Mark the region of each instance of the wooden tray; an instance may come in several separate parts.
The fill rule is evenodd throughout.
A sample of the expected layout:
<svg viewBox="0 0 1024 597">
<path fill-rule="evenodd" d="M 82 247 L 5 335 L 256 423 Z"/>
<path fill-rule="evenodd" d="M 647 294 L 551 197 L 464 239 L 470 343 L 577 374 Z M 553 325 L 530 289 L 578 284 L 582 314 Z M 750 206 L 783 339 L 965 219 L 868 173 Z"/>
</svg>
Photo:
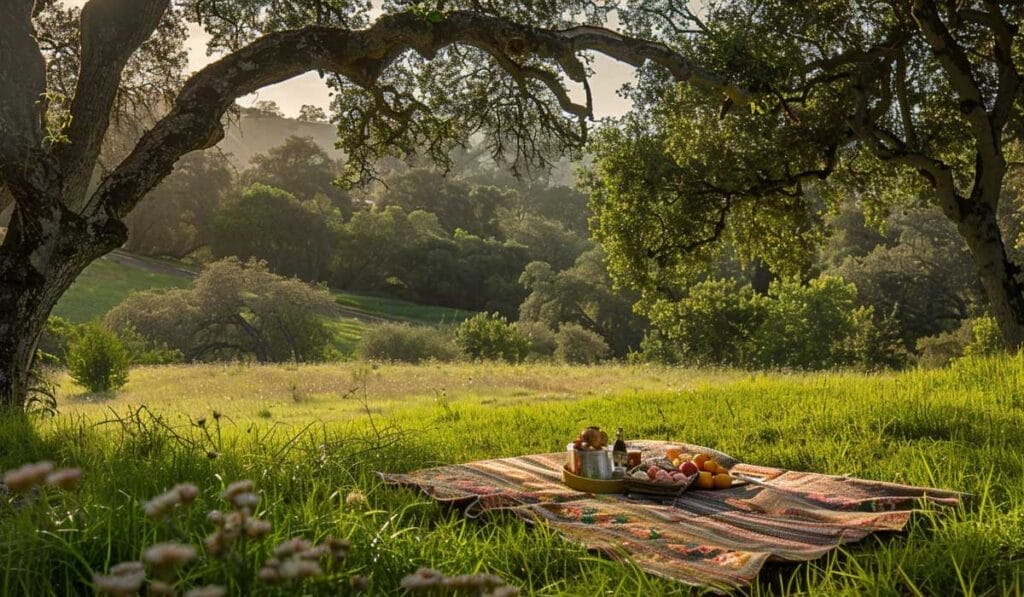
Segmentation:
<svg viewBox="0 0 1024 597">
<path fill-rule="evenodd" d="M 626 479 L 611 479 L 607 480 L 593 479 L 579 476 L 573 473 L 568 468 L 563 467 L 562 474 L 564 483 L 571 488 L 576 490 L 594 494 L 623 493 L 626 491 Z"/>
</svg>

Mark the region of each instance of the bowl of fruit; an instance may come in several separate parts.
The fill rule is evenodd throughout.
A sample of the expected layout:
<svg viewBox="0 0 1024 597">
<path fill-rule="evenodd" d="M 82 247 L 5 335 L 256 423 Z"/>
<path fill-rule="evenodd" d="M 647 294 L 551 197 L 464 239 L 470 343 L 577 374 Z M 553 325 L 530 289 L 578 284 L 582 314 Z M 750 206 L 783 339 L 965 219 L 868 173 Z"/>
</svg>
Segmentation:
<svg viewBox="0 0 1024 597">
<path fill-rule="evenodd" d="M 669 448 L 663 458 L 648 459 L 628 472 L 626 480 L 627 492 L 634 494 L 675 497 L 680 495 L 690 487 L 701 489 L 724 489 L 734 486 L 737 482 L 730 474 L 728 470 L 708 454 L 687 454 L 678 449 Z"/>
<path fill-rule="evenodd" d="M 680 495 L 696 481 L 698 477 L 697 472 L 687 473 L 664 458 L 655 458 L 646 460 L 628 472 L 625 479 L 626 491 L 630 494 L 638 494 L 652 496 L 660 496 L 675 497 Z"/>
<path fill-rule="evenodd" d="M 733 477 L 728 469 L 716 460 L 713 455 L 702 453 L 691 454 L 683 452 L 681 448 L 669 448 L 666 452 L 666 459 L 679 470 L 687 474 L 697 474 L 693 487 L 699 489 L 724 489 L 743 483 Z"/>
</svg>

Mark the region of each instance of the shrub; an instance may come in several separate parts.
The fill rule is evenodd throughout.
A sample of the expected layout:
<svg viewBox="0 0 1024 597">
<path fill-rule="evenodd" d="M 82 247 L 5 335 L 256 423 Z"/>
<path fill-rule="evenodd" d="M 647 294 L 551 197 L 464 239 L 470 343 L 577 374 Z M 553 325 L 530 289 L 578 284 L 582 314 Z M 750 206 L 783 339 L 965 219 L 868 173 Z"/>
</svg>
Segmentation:
<svg viewBox="0 0 1024 597">
<path fill-rule="evenodd" d="M 764 305 L 756 301 L 752 288 L 731 279 L 711 279 L 692 285 L 686 297 L 674 302 L 665 300 L 657 301 L 646 311 L 658 334 L 649 334 L 643 349 L 650 354 L 675 354 L 680 361 L 699 366 L 716 365 L 749 365 L 753 351 L 752 338 L 764 318 Z"/>
<path fill-rule="evenodd" d="M 1004 342 L 996 320 L 988 315 L 971 320 L 971 327 L 973 339 L 964 349 L 964 356 L 984 356 L 996 354 L 1006 351 L 1006 346 Z"/>
<path fill-rule="evenodd" d="M 163 365 L 182 362 L 184 358 L 180 350 L 169 348 L 166 343 L 154 341 L 147 338 L 130 326 L 119 331 L 118 336 L 125 348 L 131 360 L 131 365 Z"/>
<path fill-rule="evenodd" d="M 105 323 L 120 334 L 131 334 L 133 330 L 145 338 L 148 347 L 158 347 L 180 351 L 186 361 L 196 361 L 253 358 L 261 362 L 306 361 L 326 360 L 331 353 L 331 336 L 322 316 L 334 312 L 335 304 L 326 289 L 271 273 L 264 262 L 252 261 L 243 263 L 234 258 L 209 264 L 196 279 L 191 289 L 133 293 L 107 315 Z"/>
<path fill-rule="evenodd" d="M 510 362 L 521 362 L 527 355 L 530 348 L 530 340 L 513 325 L 509 324 L 505 318 L 496 313 L 481 313 L 466 320 L 457 328 L 455 340 L 459 347 L 469 356 L 474 359 L 503 360 Z"/>
<path fill-rule="evenodd" d="M 544 359 L 552 357 L 556 349 L 557 344 L 556 339 L 556 334 L 546 325 L 542 323 L 533 321 L 520 321 L 515 324 L 516 329 L 529 340 L 529 357 L 535 359 Z"/>
<path fill-rule="evenodd" d="M 917 339 L 916 348 L 918 354 L 917 361 L 920 366 L 928 368 L 942 367 L 948 364 L 954 359 L 963 355 L 967 346 L 973 341 L 972 325 L 971 320 L 964 320 L 959 327 L 953 330 Z"/>
<path fill-rule="evenodd" d="M 756 296 L 755 300 L 764 304 L 765 319 L 754 335 L 757 364 L 762 367 L 790 367 L 802 369 L 826 369 L 852 363 L 846 348 L 848 339 L 854 332 L 854 304 L 856 297 L 856 287 L 835 276 L 821 276 L 804 285 L 797 280 L 772 282 L 768 296 Z"/>
<path fill-rule="evenodd" d="M 609 352 L 609 346 L 600 335 L 577 324 L 567 323 L 561 325 L 556 337 L 557 345 L 555 355 L 558 360 L 574 364 L 593 364 L 607 357 Z"/>
<path fill-rule="evenodd" d="M 71 378 L 91 392 L 103 392 L 120 388 L 127 382 L 130 359 L 128 353 L 120 339 L 112 332 L 95 323 L 82 326 L 79 337 L 70 344 L 68 350 L 68 362 Z"/>
<path fill-rule="evenodd" d="M 371 328 L 361 337 L 356 352 L 360 359 L 417 363 L 430 360 L 451 361 L 457 359 L 458 351 L 444 332 L 436 328 L 399 323 L 385 323 Z"/>
<path fill-rule="evenodd" d="M 79 327 L 64 318 L 51 315 L 48 319 L 46 325 L 37 345 L 43 364 L 52 365 L 66 365 L 69 344 L 79 336 Z"/>
<path fill-rule="evenodd" d="M 854 331 L 847 340 L 846 351 L 853 364 L 862 369 L 868 370 L 889 369 L 899 369 L 905 367 L 910 360 L 910 355 L 907 351 L 900 336 L 898 322 L 892 318 L 875 318 L 873 306 L 857 308 L 852 314 Z"/>
</svg>

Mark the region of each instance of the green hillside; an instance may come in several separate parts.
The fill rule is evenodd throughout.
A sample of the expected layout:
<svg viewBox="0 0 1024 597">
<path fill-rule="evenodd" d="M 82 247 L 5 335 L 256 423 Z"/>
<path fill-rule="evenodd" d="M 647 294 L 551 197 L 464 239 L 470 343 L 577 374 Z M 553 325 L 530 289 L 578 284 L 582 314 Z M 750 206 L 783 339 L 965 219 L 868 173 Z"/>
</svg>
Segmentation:
<svg viewBox="0 0 1024 597">
<path fill-rule="evenodd" d="M 132 292 L 186 287 L 191 284 L 193 272 L 176 263 L 144 258 L 119 252 L 100 258 L 86 269 L 64 295 L 54 310 L 54 314 L 75 323 L 82 323 L 102 317 Z M 440 325 L 457 323 L 473 315 L 470 311 L 418 304 L 391 298 L 345 292 L 333 291 L 341 312 L 329 325 L 335 336 L 334 346 L 342 353 L 351 354 L 367 326 L 386 321 L 397 321 L 425 325 Z"/>
<path fill-rule="evenodd" d="M 159 262 L 154 262 L 154 268 L 136 267 L 123 262 L 115 256 L 106 256 L 89 265 L 67 291 L 55 307 L 53 314 L 77 323 L 82 323 L 102 317 L 132 292 L 153 289 L 160 290 L 179 287 L 188 287 L 191 283 L 191 279 L 188 275 L 168 273 L 170 268 L 159 267 Z"/>
</svg>

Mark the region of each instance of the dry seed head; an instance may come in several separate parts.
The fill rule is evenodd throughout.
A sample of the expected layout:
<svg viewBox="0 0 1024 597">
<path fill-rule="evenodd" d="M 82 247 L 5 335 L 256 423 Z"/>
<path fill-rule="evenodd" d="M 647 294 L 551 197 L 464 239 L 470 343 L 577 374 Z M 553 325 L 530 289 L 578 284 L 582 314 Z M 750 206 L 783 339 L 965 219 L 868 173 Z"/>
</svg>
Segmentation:
<svg viewBox="0 0 1024 597">
<path fill-rule="evenodd" d="M 324 543 L 324 545 L 330 552 L 336 563 L 346 559 L 351 547 L 351 543 L 346 539 L 328 538 Z"/>
<path fill-rule="evenodd" d="M 296 554 L 296 557 L 307 560 L 318 560 L 326 554 L 328 550 L 323 545 L 317 545 L 311 547 Z"/>
<path fill-rule="evenodd" d="M 224 587 L 216 585 L 208 585 L 206 586 L 192 589 L 185 593 L 184 597 L 223 597 L 228 593 Z"/>
<path fill-rule="evenodd" d="M 257 494 L 250 492 L 242 492 L 244 493 L 239 493 L 231 497 L 230 500 L 238 509 L 253 509 L 259 503 L 260 499 Z"/>
<path fill-rule="evenodd" d="M 517 597 L 520 593 L 518 588 L 511 586 L 506 585 L 496 588 L 490 593 L 490 597 Z"/>
<path fill-rule="evenodd" d="M 281 558 L 286 558 L 296 553 L 308 550 L 312 545 L 306 540 L 300 537 L 296 537 L 283 542 L 276 547 L 273 552 L 274 556 Z"/>
<path fill-rule="evenodd" d="M 142 572 L 144 572 L 144 564 L 139 561 L 125 561 L 111 567 L 109 572 L 111 575 L 118 576 Z"/>
<path fill-rule="evenodd" d="M 302 559 L 289 559 L 281 564 L 279 568 L 281 577 L 287 579 L 295 579 L 308 578 L 320 575 L 322 571 L 318 563 L 314 561 Z"/>
<path fill-rule="evenodd" d="M 93 584 L 98 592 L 118 596 L 123 596 L 137 594 L 141 588 L 146 576 L 143 570 L 129 573 L 114 575 L 103 575 L 96 573 L 93 574 Z"/>
<path fill-rule="evenodd" d="M 259 570 L 258 575 L 259 580 L 266 583 L 272 584 L 281 581 L 281 576 L 277 567 L 265 566 Z"/>
<path fill-rule="evenodd" d="M 154 580 L 150 582 L 147 592 L 147 596 L 162 597 L 175 597 L 176 591 L 173 584 L 162 581 Z"/>
<path fill-rule="evenodd" d="M 404 590 L 413 591 L 429 588 L 437 586 L 444 580 L 444 576 L 436 570 L 427 568 L 420 568 L 414 574 L 406 576 L 401 580 L 400 585 Z"/>
<path fill-rule="evenodd" d="M 360 592 L 369 590 L 369 578 L 364 575 L 355 575 L 350 578 L 350 585 L 353 590 Z"/>
<path fill-rule="evenodd" d="M 197 497 L 199 495 L 199 491 L 198 487 L 190 483 L 182 483 L 175 486 L 172 491 L 175 491 L 179 496 L 181 503 L 188 505 L 192 503 Z"/>
<path fill-rule="evenodd" d="M 3 476 L 3 483 L 11 490 L 17 492 L 22 492 L 30 489 L 42 483 L 48 475 L 53 471 L 54 467 L 53 463 L 48 461 L 41 461 L 41 462 L 26 464 L 18 468 L 6 471 Z"/>
<path fill-rule="evenodd" d="M 195 558 L 197 555 L 196 550 L 190 546 L 172 542 L 161 543 L 156 544 L 145 550 L 143 560 L 148 563 L 157 568 L 171 568 L 176 567 Z"/>
<path fill-rule="evenodd" d="M 470 589 L 474 588 L 485 589 L 489 589 L 499 587 L 505 584 L 504 580 L 497 576 L 492 574 L 473 574 L 471 575 L 462 575 L 446 578 L 443 583 L 447 587 L 462 589 Z"/>
<path fill-rule="evenodd" d="M 79 468 L 70 468 L 55 471 L 47 475 L 45 479 L 47 484 L 58 488 L 65 491 L 73 491 L 78 487 L 83 471 Z"/>
<path fill-rule="evenodd" d="M 254 489 L 254 483 L 250 480 L 241 480 L 230 484 L 225 490 L 223 494 L 224 499 L 230 501 L 237 495 L 244 493 L 251 493 Z"/>
<path fill-rule="evenodd" d="M 216 532 L 208 536 L 204 539 L 204 544 L 207 551 L 211 556 L 218 557 L 223 553 L 225 549 L 224 541 L 220 532 Z"/>
<path fill-rule="evenodd" d="M 272 529 L 271 525 L 268 521 L 260 519 L 254 519 L 247 522 L 245 526 L 246 534 L 251 538 L 261 538 L 267 535 Z"/>
<path fill-rule="evenodd" d="M 368 506 L 368 499 L 361 491 L 351 491 L 346 497 L 345 502 L 348 507 L 355 509 L 362 509 Z"/>
<path fill-rule="evenodd" d="M 207 522 L 216 526 L 222 526 L 224 523 L 224 514 L 217 510 L 213 510 L 207 513 Z"/>
</svg>

